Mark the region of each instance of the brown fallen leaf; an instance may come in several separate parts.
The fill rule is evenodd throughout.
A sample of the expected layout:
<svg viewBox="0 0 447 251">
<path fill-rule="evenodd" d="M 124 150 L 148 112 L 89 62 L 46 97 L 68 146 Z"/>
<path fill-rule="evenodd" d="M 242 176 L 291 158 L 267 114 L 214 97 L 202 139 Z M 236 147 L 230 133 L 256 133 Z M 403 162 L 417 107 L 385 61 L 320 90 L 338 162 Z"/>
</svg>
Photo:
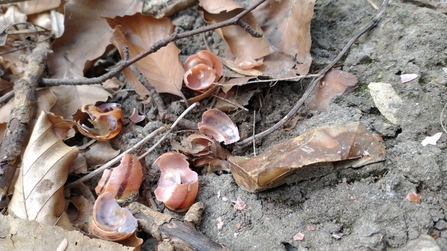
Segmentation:
<svg viewBox="0 0 447 251">
<path fill-rule="evenodd" d="M 144 16 L 140 14 L 136 14 L 132 16 L 117 17 L 113 19 L 106 19 L 111 27 L 115 28 L 111 41 L 123 58 L 123 50 L 124 46 L 128 46 L 130 57 L 133 57 L 142 52 L 151 46 L 156 42 L 171 35 L 175 27 L 168 18 L 156 19 L 151 16 Z M 154 87 L 158 93 L 170 93 L 182 97 L 181 89 L 183 80 L 184 70 L 179 58 L 179 50 L 174 43 L 170 43 L 156 52 L 147 56 L 135 64 L 136 66 Z M 137 93 L 142 96 L 148 95 L 149 91 L 142 85 L 128 67 L 123 71 L 128 81 L 134 88 Z"/>
<path fill-rule="evenodd" d="M 84 104 L 90 104 L 95 103 L 98 101 L 106 101 L 109 96 L 111 96 L 102 86 L 98 85 L 84 85 L 80 86 L 54 86 L 49 89 L 55 94 L 57 98 L 56 102 L 50 111 L 55 114 L 63 117 L 67 119 L 71 119 L 73 114 L 78 110 L 78 108 Z"/>
<path fill-rule="evenodd" d="M 262 64 L 262 58 L 272 53 L 273 51 L 265 35 L 259 38 L 254 37 L 237 25 L 230 25 L 216 30 L 226 43 L 233 56 L 236 57 L 236 64 L 239 68 L 246 69 L 250 69 L 258 66 L 258 64 Z M 244 11 L 244 8 L 232 0 L 219 1 L 207 0 L 200 0 L 200 5 L 198 10 L 208 23 L 213 24 L 229 19 Z M 263 33 L 252 13 L 249 13 L 240 19 L 256 31 Z"/>
<path fill-rule="evenodd" d="M 316 163 L 333 162 L 352 159 L 359 159 L 350 165 L 355 167 L 379 161 L 383 159 L 385 154 L 385 149 L 377 139 L 359 122 L 355 122 L 343 125 L 329 126 L 317 128 L 295 138 L 273 146 L 271 150 L 251 158 L 246 157 L 230 156 L 228 159 L 233 176 L 239 186 L 244 189 L 251 192 L 255 192 L 264 190 L 278 186 L 284 183 L 285 177 L 295 171 L 299 172 L 304 167 Z"/>
<path fill-rule="evenodd" d="M 60 38 L 56 39 L 52 47 L 54 53 L 48 56 L 48 67 L 53 78 L 68 79 L 76 79 L 84 77 L 84 69 L 88 68 L 92 63 L 91 61 L 99 57 L 105 52 L 106 48 L 110 43 L 111 30 L 104 17 L 112 18 L 116 16 L 132 15 L 142 10 L 142 1 L 138 0 L 118 0 L 100 1 L 78 0 L 76 1 L 69 1 L 64 5 L 65 19 L 65 29 L 64 33 Z"/>
<path fill-rule="evenodd" d="M 258 69 L 264 72 L 264 75 L 276 78 L 291 76 L 295 76 L 297 74 L 304 75 L 308 73 L 312 60 L 310 53 L 311 43 L 310 28 L 310 24 L 313 14 L 315 0 L 286 0 L 280 1 L 268 0 L 255 9 L 253 13 L 259 24 L 264 32 L 265 36 L 276 50 L 276 51 L 264 59 L 264 64 Z"/>
<path fill-rule="evenodd" d="M 79 150 L 75 147 L 68 147 L 55 132 L 56 129 L 63 131 L 68 131 L 69 127 L 67 121 L 53 115 L 42 112 L 34 128 L 27 147 L 25 151 L 19 177 L 15 185 L 14 193 L 8 208 L 9 213 L 19 218 L 52 225 L 57 225 L 67 228 L 72 228 L 65 210 L 64 190 L 63 188 L 68 176 L 68 169 L 72 162 L 76 159 Z M 59 125 L 63 128 L 58 128 L 54 125 Z"/>
</svg>

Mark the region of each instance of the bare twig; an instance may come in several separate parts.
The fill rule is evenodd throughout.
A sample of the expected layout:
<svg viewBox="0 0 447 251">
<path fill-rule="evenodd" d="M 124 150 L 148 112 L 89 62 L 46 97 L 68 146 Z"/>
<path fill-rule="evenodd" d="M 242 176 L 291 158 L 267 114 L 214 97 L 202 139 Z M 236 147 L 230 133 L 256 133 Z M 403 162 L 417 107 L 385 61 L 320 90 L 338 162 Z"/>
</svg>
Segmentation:
<svg viewBox="0 0 447 251">
<path fill-rule="evenodd" d="M 0 203 L 5 207 L 7 203 L 5 199 L 17 166 L 20 161 L 20 156 L 26 145 L 29 135 L 28 126 L 35 114 L 36 101 L 37 97 L 36 92 L 38 81 L 45 69 L 45 64 L 50 45 L 48 39 L 38 44 L 26 58 L 27 63 L 23 77 L 17 80 L 14 84 L 14 90 L 15 94 L 14 103 L 14 107 L 10 115 L 2 145 L 0 151 Z"/>
<path fill-rule="evenodd" d="M 144 144 L 149 140 L 154 137 L 158 134 L 168 129 L 166 126 L 159 128 L 148 135 L 136 144 L 125 151 L 108 162 L 102 166 L 88 174 L 77 180 L 66 185 L 66 188 L 70 188 L 80 183 L 90 179 L 100 173 L 104 170 L 111 167 L 122 159 L 123 155 L 131 152 L 142 146 Z"/>
<path fill-rule="evenodd" d="M 155 89 L 143 75 L 137 68 L 135 65 L 131 65 L 130 68 L 133 73 L 144 86 L 149 90 L 150 94 L 156 105 L 157 106 L 161 121 L 162 120 L 167 120 L 173 122 L 177 121 L 177 123 L 179 123 L 181 127 L 188 129 L 197 129 L 197 124 L 189 120 L 183 119 L 185 120 L 179 120 L 178 122 L 178 118 L 175 114 L 169 113 L 169 112 L 164 103 L 162 99 Z"/>
<path fill-rule="evenodd" d="M 133 64 L 145 57 L 157 51 L 163 47 L 167 46 L 169 43 L 188 37 L 231 25 L 239 25 L 239 21 L 240 19 L 265 1 L 266 0 L 260 0 L 251 6 L 232 18 L 221 22 L 190 31 L 186 31 L 181 33 L 175 32 L 170 36 L 164 39 L 160 40 L 156 42 L 148 49 L 129 60 L 123 60 L 118 63 L 117 66 L 107 73 L 99 77 L 87 79 L 42 79 L 41 82 L 46 85 L 86 85 L 99 84 L 119 74 L 124 68 L 128 67 Z M 245 31 L 249 32 L 248 30 Z"/>
<path fill-rule="evenodd" d="M 235 144 L 238 147 L 244 147 L 250 144 L 255 138 L 257 139 L 262 138 L 273 132 L 285 124 L 298 110 L 302 106 L 304 102 L 310 95 L 326 72 L 332 68 L 343 56 L 360 36 L 373 27 L 378 23 L 386 8 L 388 4 L 389 0 L 384 0 L 378 12 L 374 18 L 366 25 L 360 30 L 353 35 L 353 36 L 343 48 L 334 60 L 333 60 L 323 69 L 319 72 L 319 76 L 313 79 L 306 91 L 303 95 L 297 102 L 287 115 L 274 125 L 268 129 L 264 131 Z"/>
<path fill-rule="evenodd" d="M 14 96 L 14 91 L 12 90 L 0 97 L 0 104 L 5 103 L 11 98 Z"/>
<path fill-rule="evenodd" d="M 171 131 L 178 125 L 185 115 L 195 107 L 199 104 L 197 103 L 193 103 L 183 112 L 171 126 L 170 128 L 161 139 L 157 142 L 149 149 L 143 154 L 140 157 L 139 155 L 139 159 L 141 159 L 148 155 L 151 152 L 164 140 Z"/>
</svg>

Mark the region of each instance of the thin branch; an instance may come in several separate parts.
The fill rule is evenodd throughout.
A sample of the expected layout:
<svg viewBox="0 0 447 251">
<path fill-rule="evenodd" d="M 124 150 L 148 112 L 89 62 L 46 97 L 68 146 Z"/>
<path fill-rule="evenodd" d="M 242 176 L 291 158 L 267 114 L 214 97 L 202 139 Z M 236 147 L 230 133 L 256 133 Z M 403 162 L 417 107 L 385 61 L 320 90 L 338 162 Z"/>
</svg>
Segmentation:
<svg viewBox="0 0 447 251">
<path fill-rule="evenodd" d="M 141 159 L 148 155 L 151 152 L 157 147 L 178 124 L 180 124 L 181 121 L 185 115 L 199 104 L 197 103 L 193 103 L 183 112 L 171 126 L 168 132 L 166 132 L 164 136 L 149 149 L 143 154 L 138 158 Z"/>
<path fill-rule="evenodd" d="M 5 103 L 11 98 L 14 96 L 14 92 L 13 90 L 8 92 L 7 93 L 0 97 L 0 104 Z"/>
<path fill-rule="evenodd" d="M 47 85 L 53 86 L 54 85 L 85 85 L 100 84 L 106 80 L 118 75 L 124 68 L 128 67 L 133 64 L 145 57 L 153 53 L 166 46 L 170 43 L 184 38 L 210 31 L 227 26 L 232 25 L 239 25 L 239 20 L 244 16 L 264 2 L 266 0 L 259 0 L 258 2 L 251 6 L 232 18 L 221 22 L 203 27 L 190 31 L 186 31 L 181 33 L 175 32 L 168 37 L 164 39 L 160 40 L 155 43 L 148 49 L 129 60 L 123 60 L 118 63 L 112 70 L 102 76 L 88 79 L 49 79 L 45 78 L 41 79 L 41 83 Z M 251 34 L 247 29 L 246 31 Z"/>
<path fill-rule="evenodd" d="M 174 114 L 170 113 L 166 107 L 161 97 L 156 91 L 155 89 L 143 75 L 137 68 L 135 65 L 131 65 L 130 68 L 133 73 L 144 86 L 149 90 L 150 94 L 156 105 L 157 106 L 161 121 L 162 120 L 167 120 L 172 122 L 179 121 L 176 123 L 179 123 L 181 127 L 188 129 L 197 129 L 197 123 L 195 123 L 191 121 L 186 119 L 178 121 L 178 119 L 178 117 Z"/>
<path fill-rule="evenodd" d="M 29 131 L 28 126 L 35 114 L 35 110 L 37 99 L 36 88 L 39 80 L 44 72 L 46 59 L 49 52 L 50 45 L 48 39 L 38 44 L 26 58 L 27 64 L 23 76 L 14 83 L 14 107 L 9 117 L 7 127 L 0 151 L 0 200 L 1 206 L 6 206 L 6 197 L 18 164 L 20 161 L 20 156 L 26 146 L 29 136 Z"/>
<path fill-rule="evenodd" d="M 293 117 L 295 113 L 296 113 L 313 91 L 317 85 L 320 80 L 322 79 L 326 72 L 330 70 L 343 56 L 360 36 L 373 27 L 378 23 L 386 8 L 388 4 L 389 0 L 384 0 L 378 12 L 374 18 L 366 25 L 360 30 L 353 35 L 353 36 L 343 48 L 334 60 L 331 61 L 324 69 L 319 72 L 319 76 L 313 79 L 306 91 L 303 95 L 296 103 L 286 116 L 274 125 L 268 129 L 264 131 L 235 144 L 238 148 L 244 147 L 252 143 L 253 139 L 257 139 L 262 138 L 268 135 L 276 130 L 285 124 L 289 119 Z"/>
<path fill-rule="evenodd" d="M 142 146 L 144 144 L 149 140 L 154 137 L 158 134 L 168 129 L 166 126 L 163 126 L 154 131 L 148 135 L 136 144 L 125 151 L 108 162 L 102 166 L 88 174 L 77 180 L 66 185 L 66 188 L 70 188 L 80 183 L 90 179 L 100 173 L 104 170 L 111 167 L 122 159 L 123 155 L 131 152 Z"/>
</svg>

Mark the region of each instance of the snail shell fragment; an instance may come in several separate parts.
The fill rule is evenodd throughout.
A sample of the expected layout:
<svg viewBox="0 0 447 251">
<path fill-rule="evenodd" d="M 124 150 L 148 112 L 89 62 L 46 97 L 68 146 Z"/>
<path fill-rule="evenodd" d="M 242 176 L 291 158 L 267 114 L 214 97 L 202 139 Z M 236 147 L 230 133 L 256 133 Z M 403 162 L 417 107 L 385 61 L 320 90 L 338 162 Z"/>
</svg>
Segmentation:
<svg viewBox="0 0 447 251">
<path fill-rule="evenodd" d="M 121 161 L 120 165 L 112 170 L 104 170 L 102 178 L 100 179 L 96 188 L 95 189 L 96 193 L 99 195 L 106 192 L 110 192 L 112 194 L 119 204 L 126 204 L 131 202 L 135 200 L 138 196 L 139 189 L 141 185 L 143 177 L 142 167 L 137 157 L 130 154 L 124 154 Z"/>
<path fill-rule="evenodd" d="M 89 223 L 90 233 L 104 240 L 116 241 L 123 240 L 131 236 L 135 231 L 138 225 L 136 219 L 129 210 L 120 207 L 115 200 L 110 192 L 105 192 L 100 195 L 95 202 L 93 209 L 93 216 Z"/>
<path fill-rule="evenodd" d="M 198 189 L 198 174 L 189 168 L 189 164 L 187 160 L 187 157 L 182 154 L 174 152 L 170 152 L 162 155 L 153 163 L 158 165 L 161 171 L 161 174 L 158 186 L 154 193 L 155 193 L 156 199 L 163 202 L 167 208 L 174 211 L 181 212 L 187 211 L 193 203 L 197 195 Z"/>
</svg>

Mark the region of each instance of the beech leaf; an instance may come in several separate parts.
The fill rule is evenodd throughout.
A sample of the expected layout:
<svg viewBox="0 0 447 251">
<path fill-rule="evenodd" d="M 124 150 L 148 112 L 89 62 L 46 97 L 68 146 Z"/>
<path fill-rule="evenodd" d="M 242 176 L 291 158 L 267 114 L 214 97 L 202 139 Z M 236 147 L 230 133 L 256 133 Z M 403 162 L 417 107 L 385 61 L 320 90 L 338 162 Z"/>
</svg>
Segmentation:
<svg viewBox="0 0 447 251">
<path fill-rule="evenodd" d="M 385 149 L 377 139 L 359 122 L 354 122 L 344 125 L 329 126 L 317 128 L 295 138 L 273 146 L 271 150 L 251 158 L 234 156 L 229 157 L 230 167 L 233 176 L 240 187 L 251 192 L 261 191 L 278 186 L 284 183 L 285 177 L 294 171 L 301 172 L 307 177 L 306 173 L 319 171 L 309 165 L 318 163 L 333 162 L 351 159 L 359 159 L 350 165 L 355 167 L 379 161 L 383 159 L 385 154 Z M 308 170 L 303 168 L 309 166 Z"/>
<path fill-rule="evenodd" d="M 132 16 L 117 17 L 114 19 L 108 19 L 109 25 L 115 28 L 111 41 L 119 51 L 123 58 L 123 50 L 124 46 L 128 46 L 130 57 L 133 57 L 150 47 L 156 42 L 169 36 L 173 33 L 174 26 L 168 18 L 156 19 L 151 16 L 144 16 L 140 14 L 136 14 Z M 147 56 L 135 64 L 142 74 L 143 74 L 159 93 L 170 93 L 182 97 L 183 95 L 180 90 L 182 85 L 184 70 L 179 58 L 179 50 L 174 43 L 170 43 L 156 52 Z M 142 96 L 148 95 L 149 91 L 141 84 L 128 67 L 122 71 L 129 82 L 134 88 L 137 93 Z"/>
<path fill-rule="evenodd" d="M 15 184 L 15 188 L 14 193 L 8 208 L 9 213 L 14 215 L 19 218 L 51 225 L 58 225 L 66 228 L 70 228 L 68 217 L 65 212 L 65 204 L 63 188 L 68 176 L 69 167 L 76 158 L 79 151 L 76 147 L 68 147 L 55 132 L 55 130 L 66 132 L 73 124 L 59 117 L 43 112 L 41 112 L 34 128 L 28 144 L 25 150 L 18 180 Z"/>
<path fill-rule="evenodd" d="M 298 74 L 304 75 L 308 73 L 312 60 L 310 53 L 311 44 L 310 25 L 313 14 L 315 0 L 288 0 L 278 1 L 268 0 L 255 9 L 253 13 L 269 41 L 277 51 L 266 57 L 263 66 L 259 67 L 264 73 L 264 75 L 277 78 L 279 77 L 294 76 Z"/>
<path fill-rule="evenodd" d="M 98 0 L 94 1 L 86 0 L 79 0 L 75 1 L 69 1 L 64 5 L 65 15 L 65 30 L 63 35 L 54 41 L 53 48 L 54 53 L 48 55 L 48 68 L 51 72 L 53 78 L 68 79 L 74 79 L 83 78 L 86 65 L 90 61 L 99 57 L 104 53 L 106 48 L 110 43 L 111 30 L 104 17 L 108 17 L 112 18 L 116 16 L 131 15 L 142 10 L 142 1 L 138 0 Z"/>
<path fill-rule="evenodd" d="M 227 44 L 231 52 L 236 58 L 236 63 L 240 68 L 247 69 L 255 67 L 257 63 L 261 63 L 263 62 L 256 61 L 272 53 L 273 51 L 265 35 L 259 38 L 254 37 L 238 25 L 230 25 L 216 30 Z M 230 19 L 245 10 L 232 0 L 219 1 L 207 0 L 200 0 L 200 7 L 197 9 L 208 23 L 213 24 Z M 249 13 L 240 19 L 256 31 L 263 33 L 257 22 L 255 16 L 251 13 Z"/>
</svg>

